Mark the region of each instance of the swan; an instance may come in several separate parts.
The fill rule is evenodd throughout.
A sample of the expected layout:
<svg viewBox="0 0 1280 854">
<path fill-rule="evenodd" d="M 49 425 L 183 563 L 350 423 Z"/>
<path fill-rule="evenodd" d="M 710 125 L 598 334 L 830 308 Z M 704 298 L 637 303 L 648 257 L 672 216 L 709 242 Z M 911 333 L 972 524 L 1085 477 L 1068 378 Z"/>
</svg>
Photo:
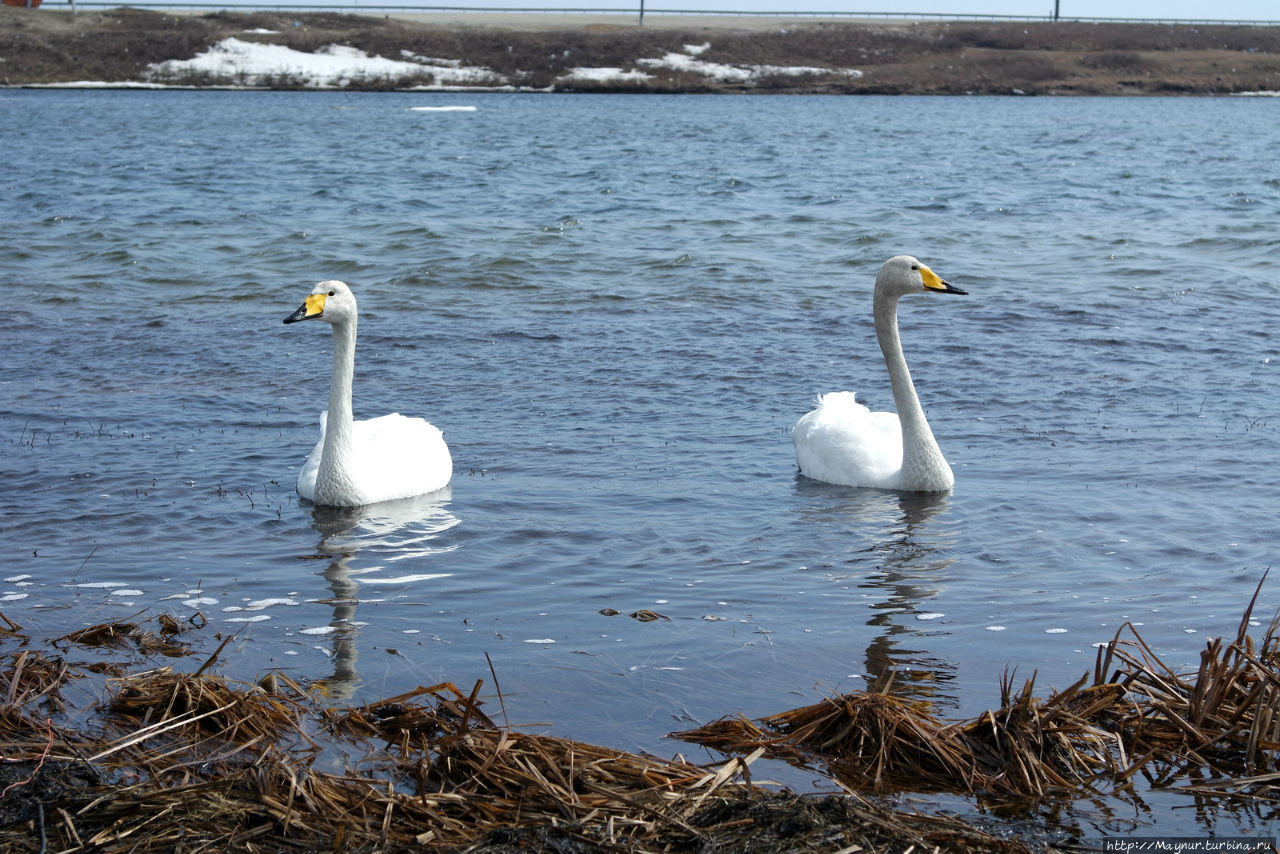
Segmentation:
<svg viewBox="0 0 1280 854">
<path fill-rule="evenodd" d="M 447 486 L 452 476 L 452 458 L 440 430 L 422 418 L 408 418 L 397 413 L 355 422 L 352 412 L 352 387 L 357 326 L 356 300 L 347 284 L 334 280 L 318 283 L 300 308 L 284 320 L 285 325 L 305 320 L 321 320 L 332 325 L 334 346 L 328 410 L 320 416 L 321 437 L 308 456 L 298 476 L 297 490 L 303 497 L 321 506 L 354 507 L 429 493 Z"/>
<path fill-rule="evenodd" d="M 901 255 L 885 261 L 875 280 L 873 312 L 876 335 L 887 367 L 897 412 L 873 412 L 856 400 L 853 392 L 828 393 L 819 397 L 816 408 L 799 419 L 792 432 L 799 471 L 809 478 L 837 485 L 880 488 L 916 492 L 945 492 L 952 488 L 955 478 L 927 423 L 902 350 L 897 323 L 897 303 L 903 295 L 918 293 L 967 294 L 946 282 L 914 257 Z"/>
</svg>

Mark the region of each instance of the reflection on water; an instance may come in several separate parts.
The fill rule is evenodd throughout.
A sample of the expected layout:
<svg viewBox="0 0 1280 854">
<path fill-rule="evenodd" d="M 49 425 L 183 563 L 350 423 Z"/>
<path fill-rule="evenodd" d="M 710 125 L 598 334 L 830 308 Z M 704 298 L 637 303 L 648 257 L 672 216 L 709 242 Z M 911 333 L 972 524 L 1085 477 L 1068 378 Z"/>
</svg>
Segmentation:
<svg viewBox="0 0 1280 854">
<path fill-rule="evenodd" d="M 928 608 L 927 602 L 940 594 L 949 580 L 949 569 L 954 562 L 955 532 L 944 522 L 949 504 L 949 494 L 907 493 L 868 489 L 852 490 L 799 481 L 801 489 L 827 492 L 831 501 L 808 507 L 806 514 L 815 525 L 843 527 L 862 541 L 854 564 L 858 570 L 843 577 L 870 594 L 869 604 L 873 614 L 866 624 L 878 629 L 865 650 L 864 671 L 869 686 L 880 687 L 893 680 L 896 693 L 927 700 L 946 699 L 954 706 L 957 697 L 941 688 L 954 682 L 957 663 L 931 655 L 926 644 L 918 642 L 929 636 L 928 623 L 942 615 Z"/>
<path fill-rule="evenodd" d="M 408 584 L 449 576 L 445 573 L 427 571 L 434 556 L 455 550 L 459 545 L 441 542 L 439 537 L 461 522 L 449 509 L 452 494 L 450 486 L 434 493 L 357 508 L 313 507 L 313 527 L 321 536 L 317 549 L 333 558 L 322 574 L 328 585 L 332 596 L 321 601 L 334 607 L 331 621 L 333 674 L 328 680 L 318 680 L 317 687 L 330 699 L 349 699 L 359 687 L 357 636 L 362 623 L 356 619 L 360 584 Z M 385 574 L 385 565 L 407 561 L 405 573 Z"/>
</svg>

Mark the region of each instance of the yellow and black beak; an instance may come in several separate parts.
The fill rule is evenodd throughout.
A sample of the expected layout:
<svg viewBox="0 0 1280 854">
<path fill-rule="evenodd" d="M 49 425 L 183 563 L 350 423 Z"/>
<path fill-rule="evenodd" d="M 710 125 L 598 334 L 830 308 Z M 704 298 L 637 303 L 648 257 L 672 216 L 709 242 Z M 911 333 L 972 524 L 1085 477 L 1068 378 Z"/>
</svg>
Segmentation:
<svg viewBox="0 0 1280 854">
<path fill-rule="evenodd" d="M 966 291 L 956 288 L 936 275 L 928 266 L 920 265 L 919 270 L 925 289 L 936 292 L 963 295 L 967 295 Z"/>
<path fill-rule="evenodd" d="M 309 319 L 317 319 L 322 317 L 327 294 L 322 293 L 309 295 L 302 306 L 292 314 L 282 321 L 287 324 Z"/>
</svg>

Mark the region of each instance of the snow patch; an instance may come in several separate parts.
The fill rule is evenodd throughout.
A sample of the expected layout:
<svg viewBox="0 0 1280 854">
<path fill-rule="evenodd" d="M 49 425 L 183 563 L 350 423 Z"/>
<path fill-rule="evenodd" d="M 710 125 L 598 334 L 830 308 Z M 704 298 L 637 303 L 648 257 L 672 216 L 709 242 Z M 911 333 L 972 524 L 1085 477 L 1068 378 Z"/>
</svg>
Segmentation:
<svg viewBox="0 0 1280 854">
<path fill-rule="evenodd" d="M 148 73 L 151 78 L 175 78 L 192 74 L 204 74 L 227 78 L 244 85 L 258 85 L 266 78 L 283 76 L 299 78 L 309 88 L 342 88 L 359 79 L 432 75 L 433 86 L 488 84 L 506 82 L 487 68 L 465 67 L 459 61 L 428 58 L 406 53 L 407 59 L 397 60 L 369 54 L 351 46 L 329 45 L 311 54 L 280 45 L 249 42 L 232 37 L 225 39 L 189 60 L 170 60 L 149 65 Z"/>
<path fill-rule="evenodd" d="M 651 68 L 665 68 L 699 74 L 725 82 L 753 82 L 764 76 L 838 75 L 856 78 L 863 76 L 863 72 L 855 69 L 837 69 L 797 66 L 753 65 L 739 66 L 703 61 L 685 54 L 670 52 L 660 58 L 641 58 L 635 64 Z"/>
<path fill-rule="evenodd" d="M 618 67 L 573 67 L 568 73 L 557 78 L 562 81 L 567 80 L 585 82 L 637 82 L 652 79 L 653 75 L 637 70 L 624 70 Z"/>
</svg>

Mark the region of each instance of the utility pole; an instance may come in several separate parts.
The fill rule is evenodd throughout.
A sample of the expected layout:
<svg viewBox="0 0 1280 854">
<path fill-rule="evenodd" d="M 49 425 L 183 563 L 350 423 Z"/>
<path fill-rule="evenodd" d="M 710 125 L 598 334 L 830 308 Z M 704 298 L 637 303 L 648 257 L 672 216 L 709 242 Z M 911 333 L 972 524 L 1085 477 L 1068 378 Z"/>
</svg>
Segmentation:
<svg viewBox="0 0 1280 854">
<path fill-rule="evenodd" d="M 1054 6 L 1053 19 L 1056 23 L 1059 19 L 1059 12 L 1060 0 L 1054 0 Z"/>
<path fill-rule="evenodd" d="M 644 11 L 644 0 L 640 0 L 639 14 L 639 18 L 638 25 L 641 26 L 643 25 Z M 1057 2 L 1057 0 L 1054 1 Z"/>
</svg>

